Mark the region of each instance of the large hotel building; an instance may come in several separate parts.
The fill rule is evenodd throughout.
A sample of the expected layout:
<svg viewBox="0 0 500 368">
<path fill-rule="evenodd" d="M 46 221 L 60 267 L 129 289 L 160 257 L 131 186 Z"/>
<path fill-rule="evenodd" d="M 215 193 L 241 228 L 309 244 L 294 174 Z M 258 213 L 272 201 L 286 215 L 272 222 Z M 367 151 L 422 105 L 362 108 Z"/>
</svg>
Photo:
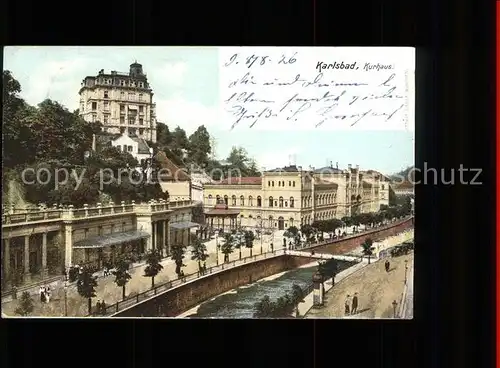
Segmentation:
<svg viewBox="0 0 500 368">
<path fill-rule="evenodd" d="M 94 122 L 98 121 L 102 123 L 104 132 L 116 134 L 121 134 L 125 133 L 149 141 L 156 142 L 156 126 L 155 105 L 153 101 L 153 92 L 141 65 L 136 62 L 130 65 L 129 73 L 113 71 L 106 73 L 102 70 L 95 76 L 88 76 L 84 78 L 79 94 L 80 98 L 79 114 L 88 122 Z"/>
<path fill-rule="evenodd" d="M 347 171 L 332 167 L 326 167 L 318 169 L 304 170 L 300 167 L 291 166 L 264 172 L 261 177 L 228 178 L 216 184 L 204 184 L 204 206 L 207 214 L 218 214 L 207 218 L 208 226 L 219 228 L 224 218 L 224 205 L 227 212 L 227 218 L 237 216 L 238 226 L 254 228 L 271 228 L 279 231 L 292 226 L 299 227 L 303 224 L 311 224 L 315 221 L 332 219 L 361 213 L 378 211 L 382 204 L 388 204 L 389 196 L 389 179 L 375 170 L 361 171 L 357 165 L 354 169 L 350 164 Z M 231 225 L 227 219 L 224 225 Z"/>
</svg>

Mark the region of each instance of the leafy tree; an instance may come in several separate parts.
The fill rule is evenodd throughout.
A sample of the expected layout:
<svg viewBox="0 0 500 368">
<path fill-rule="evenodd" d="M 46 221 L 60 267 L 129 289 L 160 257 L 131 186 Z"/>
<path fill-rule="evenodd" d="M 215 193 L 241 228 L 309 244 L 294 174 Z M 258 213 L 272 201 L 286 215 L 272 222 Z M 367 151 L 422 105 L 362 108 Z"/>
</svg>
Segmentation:
<svg viewBox="0 0 500 368">
<path fill-rule="evenodd" d="M 162 264 L 161 263 L 161 257 L 160 253 L 156 250 L 152 250 L 147 254 L 146 261 L 146 266 L 144 270 L 144 277 L 151 277 L 151 281 L 152 283 L 151 288 L 154 289 L 154 279 L 159 273 L 163 268 Z"/>
<path fill-rule="evenodd" d="M 175 261 L 176 267 L 175 271 L 179 278 L 181 277 L 181 273 L 182 269 L 185 265 L 186 264 L 183 264 L 184 255 L 185 255 L 186 246 L 182 244 L 176 244 L 178 245 L 173 245 L 171 250 L 172 254 L 171 255 L 171 259 Z"/>
<path fill-rule="evenodd" d="M 366 238 L 364 242 L 362 244 L 362 251 L 363 255 L 368 256 L 368 262 L 370 265 L 370 261 L 371 257 L 373 254 L 374 247 L 373 246 L 373 240 L 370 238 Z"/>
<path fill-rule="evenodd" d="M 92 312 L 92 298 L 96 296 L 96 289 L 98 284 L 97 281 L 97 276 L 93 276 L 92 271 L 86 267 L 78 274 L 77 281 L 77 291 L 82 297 L 87 299 L 88 303 L 88 313 L 91 314 Z"/>
<path fill-rule="evenodd" d="M 233 247 L 235 244 L 235 239 L 233 234 L 231 233 L 223 233 L 223 238 L 224 240 L 220 247 L 221 252 L 224 254 L 224 262 L 229 262 L 229 256 L 233 251 Z"/>
<path fill-rule="evenodd" d="M 120 258 L 117 262 L 115 266 L 115 270 L 112 272 L 115 277 L 114 281 L 118 287 L 122 287 L 122 299 L 124 300 L 126 296 L 126 285 L 132 277 L 129 272 L 130 265 L 129 261 L 124 258 Z"/>
<path fill-rule="evenodd" d="M 201 263 L 206 261 L 208 257 L 206 246 L 197 236 L 192 242 L 191 244 L 192 248 L 191 255 L 191 259 L 196 261 L 198 262 L 198 266 L 200 273 L 201 273 L 203 269 Z"/>
<path fill-rule="evenodd" d="M 233 243 L 235 248 L 238 249 L 239 253 L 239 260 L 243 259 L 242 258 L 242 252 L 241 248 L 245 245 L 245 235 L 243 231 L 239 230 L 237 231 L 233 231 L 233 237 L 234 241 Z"/>
<path fill-rule="evenodd" d="M 310 242 L 312 237 L 314 233 L 314 229 L 311 225 L 307 224 L 305 224 L 301 226 L 301 232 L 306 238 L 306 242 Z"/>
<path fill-rule="evenodd" d="M 262 318 L 271 317 L 273 314 L 274 303 L 271 301 L 269 296 L 265 295 L 261 300 L 254 304 L 254 313 L 253 317 L 256 318 Z"/>
<path fill-rule="evenodd" d="M 305 295 L 302 289 L 299 285 L 293 283 L 291 293 L 291 297 L 292 301 L 295 306 L 296 310 L 295 311 L 295 316 L 298 317 L 299 315 L 299 309 L 298 307 L 300 303 L 304 302 Z"/>
<path fill-rule="evenodd" d="M 291 226 L 285 231 L 284 236 L 290 240 L 293 240 L 295 247 L 297 246 L 300 240 L 299 234 L 299 230 L 298 228 L 294 226 Z"/>
<path fill-rule="evenodd" d="M 27 293 L 26 291 L 22 293 L 19 303 L 18 307 L 15 310 L 15 314 L 23 316 L 27 316 L 32 313 L 34 309 L 34 305 L 33 300 L 31 296 L 28 291 Z"/>
<path fill-rule="evenodd" d="M 253 253 L 253 249 L 255 237 L 254 233 L 251 231 L 248 230 L 244 232 L 244 235 L 245 247 L 250 249 L 250 257 L 252 257 Z"/>
<path fill-rule="evenodd" d="M 210 138 L 209 133 L 204 125 L 200 125 L 194 133 L 190 135 L 189 139 L 188 152 L 188 160 L 196 164 L 201 167 L 206 167 L 208 164 L 209 155 L 211 151 Z"/>
</svg>

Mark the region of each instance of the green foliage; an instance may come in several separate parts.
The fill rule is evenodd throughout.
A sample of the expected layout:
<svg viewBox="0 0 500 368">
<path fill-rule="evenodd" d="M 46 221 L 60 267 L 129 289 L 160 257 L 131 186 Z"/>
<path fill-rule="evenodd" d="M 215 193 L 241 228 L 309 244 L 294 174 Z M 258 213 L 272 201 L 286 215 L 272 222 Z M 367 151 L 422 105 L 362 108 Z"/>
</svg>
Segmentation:
<svg viewBox="0 0 500 368">
<path fill-rule="evenodd" d="M 330 278 L 332 278 L 336 276 L 338 268 L 338 264 L 336 259 L 332 258 L 327 260 L 318 262 L 318 271 L 325 279 Z"/>
<path fill-rule="evenodd" d="M 183 261 L 185 253 L 186 247 L 185 245 L 181 244 L 175 244 L 177 245 L 172 245 L 171 250 L 171 259 L 175 261 L 176 267 L 176 271 L 175 269 L 176 274 L 180 276 L 182 267 L 184 267 Z"/>
<path fill-rule="evenodd" d="M 77 279 L 77 293 L 84 298 L 92 298 L 96 296 L 96 289 L 98 284 L 97 281 L 97 276 L 93 276 L 91 271 L 85 267 L 82 272 L 78 274 Z"/>
<path fill-rule="evenodd" d="M 225 257 L 225 259 L 229 260 L 229 254 L 231 254 L 232 253 L 234 249 L 233 248 L 236 244 L 236 240 L 233 234 L 229 233 L 223 233 L 223 240 L 224 240 L 220 246 L 221 253 L 223 253 Z"/>
<path fill-rule="evenodd" d="M 300 286 L 293 284 L 291 289 L 283 296 L 278 298 L 275 302 L 271 301 L 268 295 L 265 296 L 254 305 L 254 318 L 291 318 L 291 315 L 294 309 L 298 308 L 298 304 L 304 301 L 305 296 Z M 298 315 L 298 311 L 296 311 L 296 315 Z"/>
<path fill-rule="evenodd" d="M 132 278 L 129 272 L 130 265 L 128 261 L 126 259 L 122 258 L 117 261 L 117 262 L 115 266 L 115 270 L 111 273 L 116 277 L 114 281 L 118 287 L 124 287 L 129 281 Z"/>
<path fill-rule="evenodd" d="M 32 313 L 34 309 L 34 305 L 33 300 L 31 296 L 27 291 L 23 292 L 19 301 L 19 306 L 15 309 L 15 314 L 23 316 L 27 316 Z"/>
<path fill-rule="evenodd" d="M 208 257 L 206 246 L 198 237 L 197 237 L 192 240 L 191 246 L 192 248 L 191 255 L 191 259 L 197 261 L 198 263 L 198 267 L 201 272 L 202 268 L 201 262 L 204 262 Z"/>
<path fill-rule="evenodd" d="M 162 264 L 161 263 L 161 257 L 160 253 L 156 250 L 149 251 L 146 257 L 146 266 L 144 270 L 144 277 L 151 277 L 152 281 L 152 288 L 154 288 L 154 279 L 159 273 L 163 268 Z"/>
</svg>

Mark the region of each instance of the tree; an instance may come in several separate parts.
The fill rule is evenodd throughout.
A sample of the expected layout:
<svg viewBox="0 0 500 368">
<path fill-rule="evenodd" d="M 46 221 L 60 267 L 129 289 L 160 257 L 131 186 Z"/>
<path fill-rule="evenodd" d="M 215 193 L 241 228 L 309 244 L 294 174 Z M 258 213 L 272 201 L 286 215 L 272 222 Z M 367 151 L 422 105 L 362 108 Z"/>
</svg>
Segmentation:
<svg viewBox="0 0 500 368">
<path fill-rule="evenodd" d="M 190 135 L 189 139 L 188 156 L 189 161 L 201 167 L 206 167 L 208 164 L 209 155 L 211 152 L 210 137 L 209 133 L 204 125 L 200 125 L 194 133 Z"/>
<path fill-rule="evenodd" d="M 92 271 L 85 266 L 78 275 L 77 280 L 77 291 L 79 295 L 88 300 L 88 313 L 91 314 L 92 312 L 92 298 L 96 296 L 97 280 L 97 276 L 93 276 Z"/>
<path fill-rule="evenodd" d="M 306 238 L 306 242 L 308 242 L 309 243 L 314 232 L 314 228 L 310 225 L 309 224 L 305 224 L 301 226 L 301 232 Z"/>
<path fill-rule="evenodd" d="M 371 257 L 373 254 L 374 247 L 372 246 L 373 242 L 374 241 L 370 238 L 366 238 L 364 242 L 362 244 L 362 251 L 363 255 L 368 256 L 368 264 L 370 264 L 370 261 Z"/>
<path fill-rule="evenodd" d="M 115 277 L 114 281 L 118 287 L 122 287 L 122 299 L 124 300 L 126 296 L 126 285 L 132 277 L 128 271 L 130 267 L 130 263 L 124 258 L 120 258 L 117 262 L 115 266 L 115 271 L 112 272 Z"/>
<path fill-rule="evenodd" d="M 197 261 L 198 263 L 199 272 L 201 273 L 203 269 L 202 266 L 201 262 L 205 262 L 205 261 L 208 257 L 206 246 L 197 236 L 192 242 L 191 244 L 192 248 L 191 255 L 191 259 Z"/>
<path fill-rule="evenodd" d="M 154 289 L 154 279 L 163 268 L 162 264 L 161 263 L 161 257 L 160 253 L 156 250 L 152 250 L 147 254 L 146 261 L 146 266 L 144 270 L 144 277 L 151 277 L 151 280 L 152 284 L 151 288 Z"/>
<path fill-rule="evenodd" d="M 173 245 L 171 250 L 171 252 L 172 250 L 171 259 L 175 261 L 176 267 L 175 271 L 179 278 L 181 277 L 181 273 L 182 269 L 185 265 L 186 264 L 183 264 L 184 255 L 185 255 L 186 246 L 182 244 L 176 244 L 178 245 Z"/>
<path fill-rule="evenodd" d="M 242 253 L 241 249 L 245 244 L 245 235 L 243 231 L 239 230 L 235 231 L 233 231 L 233 237 L 234 241 L 233 243 L 235 248 L 237 248 L 239 252 L 239 260 L 243 259 L 242 258 Z"/>
<path fill-rule="evenodd" d="M 301 302 L 304 302 L 304 297 L 305 297 L 304 293 L 302 289 L 299 285 L 295 284 L 292 285 L 291 296 L 292 302 L 296 309 L 295 312 L 295 316 L 298 317 L 299 315 L 299 309 L 298 307 Z"/>
<path fill-rule="evenodd" d="M 251 231 L 248 230 L 244 232 L 244 237 L 245 247 L 250 249 L 250 257 L 252 257 L 253 253 L 253 249 L 255 237 L 254 233 Z"/>
<path fill-rule="evenodd" d="M 297 246 L 299 241 L 300 241 L 299 233 L 299 229 L 298 228 L 294 226 L 291 226 L 285 231 L 284 236 L 290 240 L 294 239 L 293 240 L 295 247 Z"/>
<path fill-rule="evenodd" d="M 254 313 L 253 317 L 256 318 L 262 318 L 271 317 L 273 313 L 274 303 L 271 301 L 269 296 L 265 295 L 261 300 L 254 304 Z"/>
<path fill-rule="evenodd" d="M 229 233 L 223 233 L 223 238 L 224 240 L 220 247 L 221 252 L 224 254 L 224 262 L 229 262 L 229 256 L 233 251 L 233 247 L 235 243 L 235 239 L 233 234 Z"/>
<path fill-rule="evenodd" d="M 27 293 L 26 291 L 22 293 L 19 303 L 18 307 L 15 310 L 15 314 L 23 316 L 27 316 L 32 313 L 34 309 L 34 305 L 33 300 L 31 296 L 28 291 Z"/>
</svg>

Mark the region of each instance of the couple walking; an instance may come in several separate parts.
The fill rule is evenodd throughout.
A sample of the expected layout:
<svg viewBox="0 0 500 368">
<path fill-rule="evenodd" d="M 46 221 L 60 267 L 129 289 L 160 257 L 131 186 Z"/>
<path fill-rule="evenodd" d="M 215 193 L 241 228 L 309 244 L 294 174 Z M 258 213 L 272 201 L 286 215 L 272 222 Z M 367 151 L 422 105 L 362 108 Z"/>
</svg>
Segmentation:
<svg viewBox="0 0 500 368">
<path fill-rule="evenodd" d="M 43 303 L 49 303 L 51 296 L 51 290 L 49 286 L 41 286 L 39 290 L 40 300 Z"/>
<path fill-rule="evenodd" d="M 349 295 L 347 295 L 345 302 L 345 315 L 352 315 L 357 313 L 358 303 L 358 293 L 356 292 L 352 298 L 352 302 L 351 300 L 351 296 Z"/>
</svg>

